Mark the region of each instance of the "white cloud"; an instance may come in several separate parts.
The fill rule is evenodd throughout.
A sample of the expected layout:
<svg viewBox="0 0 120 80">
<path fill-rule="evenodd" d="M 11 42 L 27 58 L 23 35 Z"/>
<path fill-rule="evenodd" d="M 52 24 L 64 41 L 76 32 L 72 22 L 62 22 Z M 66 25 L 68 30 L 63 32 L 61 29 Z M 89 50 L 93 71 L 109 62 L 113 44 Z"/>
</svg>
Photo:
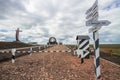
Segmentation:
<svg viewBox="0 0 120 80">
<path fill-rule="evenodd" d="M 9 4 L 10 5 L 6 6 L 6 1 L 2 0 L 1 2 L 2 8 L 0 8 L 0 11 L 2 11 L 0 15 L 0 30 L 6 30 L 9 32 L 0 32 L 0 35 L 5 35 L 1 37 L 0 36 L 0 40 L 10 41 L 11 40 L 15 40 L 15 31 L 18 26 L 22 31 L 20 34 L 20 40 L 26 42 L 32 42 L 47 43 L 49 37 L 53 36 L 57 38 L 59 42 L 68 43 L 76 43 L 76 41 L 75 39 L 77 35 L 90 35 L 91 39 L 92 37 L 92 33 L 88 33 L 88 29 L 91 27 L 86 27 L 85 24 L 86 19 L 84 18 L 86 17 L 85 13 L 87 9 L 91 7 L 95 0 L 88 1 L 88 0 L 43 0 L 22 0 L 19 2 L 19 6 L 18 3 L 14 0 L 7 0 Z M 120 18 L 119 14 L 120 10 L 120 7 L 115 7 L 116 3 L 118 3 L 118 1 L 114 0 L 99 0 L 99 15 L 100 15 L 99 19 L 106 20 L 108 20 L 112 22 L 112 24 L 108 26 L 103 26 L 101 30 L 100 31 L 100 42 L 103 43 L 120 43 L 119 38 L 118 38 L 120 34 L 120 22 Z M 9 8 L 9 11 L 5 11 L 2 9 L 6 9 Z M 19 7 L 15 8 L 13 8 L 17 6 Z"/>
</svg>

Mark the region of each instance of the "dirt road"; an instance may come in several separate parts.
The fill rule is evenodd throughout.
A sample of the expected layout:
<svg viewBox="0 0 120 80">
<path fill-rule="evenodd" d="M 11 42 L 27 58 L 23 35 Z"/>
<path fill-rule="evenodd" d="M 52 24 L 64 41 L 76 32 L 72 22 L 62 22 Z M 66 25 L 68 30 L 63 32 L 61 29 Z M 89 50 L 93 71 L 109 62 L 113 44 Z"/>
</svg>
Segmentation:
<svg viewBox="0 0 120 80">
<path fill-rule="evenodd" d="M 85 59 L 85 60 L 84 64 L 80 64 L 80 59 L 75 56 L 71 55 L 73 54 L 71 53 L 64 52 L 66 53 L 60 52 L 55 52 L 51 53 L 35 53 L 31 55 L 33 56 L 28 55 L 21 57 L 17 58 L 15 63 L 13 64 L 9 61 L 1 63 L 0 64 L 0 80 L 95 80 L 94 70 L 93 57 L 90 57 L 90 59 Z M 101 73 L 102 75 L 101 80 L 120 80 L 120 67 L 110 63 L 109 62 L 105 60 L 101 60 Z M 68 50 L 68 48 L 66 46 L 62 45 L 57 45 L 59 46 L 55 46 L 48 49 L 46 50 Z"/>
</svg>

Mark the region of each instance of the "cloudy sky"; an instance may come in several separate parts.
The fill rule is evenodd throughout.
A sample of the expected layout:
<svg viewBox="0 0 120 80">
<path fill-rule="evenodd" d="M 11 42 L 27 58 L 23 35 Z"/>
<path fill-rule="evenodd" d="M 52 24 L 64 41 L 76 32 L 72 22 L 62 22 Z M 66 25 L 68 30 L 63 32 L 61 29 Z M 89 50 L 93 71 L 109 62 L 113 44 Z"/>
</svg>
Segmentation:
<svg viewBox="0 0 120 80">
<path fill-rule="evenodd" d="M 20 40 L 24 42 L 30 42 L 47 43 L 49 38 L 49 37 L 53 36 L 56 37 L 58 42 L 69 43 L 71 44 L 76 43 L 76 39 L 75 39 L 77 35 L 89 35 L 91 39 L 91 44 L 92 42 L 92 33 L 89 33 L 88 30 L 91 27 L 86 27 L 85 24 L 86 19 L 84 18 L 86 17 L 85 13 L 92 5 L 95 1 L 96 0 L 0 0 L 0 41 L 15 41 L 15 31 L 18 27 L 19 28 L 23 31 L 21 32 L 20 33 Z M 108 20 L 112 22 L 109 26 L 104 26 L 100 29 L 99 34 L 100 32 L 99 38 L 100 36 L 100 43 L 119 43 L 120 45 L 120 0 L 98 0 L 99 2 L 99 20 Z"/>
</svg>

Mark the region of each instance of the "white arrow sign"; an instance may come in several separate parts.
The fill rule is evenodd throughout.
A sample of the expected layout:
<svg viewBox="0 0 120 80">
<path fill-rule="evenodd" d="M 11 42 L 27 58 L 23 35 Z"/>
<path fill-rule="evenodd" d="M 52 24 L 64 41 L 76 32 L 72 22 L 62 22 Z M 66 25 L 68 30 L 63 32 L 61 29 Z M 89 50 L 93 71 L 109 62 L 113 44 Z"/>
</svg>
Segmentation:
<svg viewBox="0 0 120 80">
<path fill-rule="evenodd" d="M 93 3 L 92 7 L 87 10 L 85 14 L 88 14 L 92 12 L 90 11 L 92 11 L 98 7 L 98 0 L 96 0 L 94 4 Z"/>
<path fill-rule="evenodd" d="M 92 6 L 91 8 L 88 9 L 86 12 L 87 15 L 86 18 L 88 21 L 86 21 L 86 23 L 89 26 L 91 24 L 91 22 L 98 21 L 99 14 L 98 14 L 98 0 L 95 1 L 95 3 Z M 89 22 L 90 21 L 90 22 Z"/>
<path fill-rule="evenodd" d="M 96 31 L 102 28 L 100 27 L 102 26 L 95 26 L 89 29 L 89 33 Z"/>
<path fill-rule="evenodd" d="M 92 18 L 97 15 L 98 18 L 98 6 L 97 6 L 94 8 L 95 9 L 91 11 L 87 14 L 86 19 L 88 19 L 92 17 Z"/>
<path fill-rule="evenodd" d="M 91 13 L 86 16 L 86 19 L 95 18 L 97 17 L 98 19 L 99 14 L 98 16 L 98 11 L 95 11 Z"/>
<path fill-rule="evenodd" d="M 97 25 L 102 26 L 108 26 L 111 22 L 107 20 L 102 20 L 98 21 L 93 21 L 95 22 L 91 21 L 86 21 L 86 26 L 92 26 L 96 25 L 99 26 Z"/>
</svg>

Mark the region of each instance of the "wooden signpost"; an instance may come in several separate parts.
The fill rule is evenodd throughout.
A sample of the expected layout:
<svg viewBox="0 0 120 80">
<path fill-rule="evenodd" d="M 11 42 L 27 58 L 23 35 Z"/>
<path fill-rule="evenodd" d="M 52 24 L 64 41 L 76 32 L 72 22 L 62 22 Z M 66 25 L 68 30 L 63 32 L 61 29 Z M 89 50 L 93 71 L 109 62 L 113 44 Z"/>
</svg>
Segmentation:
<svg viewBox="0 0 120 80">
<path fill-rule="evenodd" d="M 100 58 L 99 43 L 99 35 L 98 30 L 100 30 L 102 26 L 108 26 L 111 22 L 107 20 L 98 20 L 99 15 L 98 10 L 98 0 L 96 0 L 94 4 L 91 6 L 93 7 L 91 7 L 87 10 L 85 14 L 88 15 L 86 17 L 87 21 L 86 22 L 86 26 L 94 26 L 90 28 L 89 31 L 90 33 L 93 32 L 94 48 L 94 59 L 95 73 L 97 79 L 100 79 L 101 75 L 100 70 Z"/>
</svg>

